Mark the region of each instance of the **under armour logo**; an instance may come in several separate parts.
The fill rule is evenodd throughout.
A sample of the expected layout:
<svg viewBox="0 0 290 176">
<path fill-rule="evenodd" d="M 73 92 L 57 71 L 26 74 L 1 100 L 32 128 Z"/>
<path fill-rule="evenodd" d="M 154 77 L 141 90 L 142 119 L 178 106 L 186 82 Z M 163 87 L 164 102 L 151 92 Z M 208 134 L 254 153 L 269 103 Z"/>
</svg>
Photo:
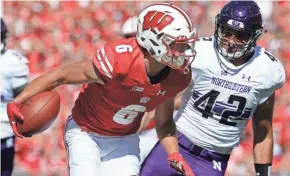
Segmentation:
<svg viewBox="0 0 290 176">
<path fill-rule="evenodd" d="M 218 161 L 213 160 L 213 168 L 220 171 L 222 170 L 221 167 L 221 162 L 216 162 Z"/>
<path fill-rule="evenodd" d="M 244 74 L 243 73 L 242 79 L 249 81 L 250 81 L 251 77 L 252 76 L 248 76 L 248 77 Z"/>
<path fill-rule="evenodd" d="M 157 95 L 161 95 L 164 96 L 166 92 L 167 91 L 164 91 L 158 90 Z"/>
</svg>

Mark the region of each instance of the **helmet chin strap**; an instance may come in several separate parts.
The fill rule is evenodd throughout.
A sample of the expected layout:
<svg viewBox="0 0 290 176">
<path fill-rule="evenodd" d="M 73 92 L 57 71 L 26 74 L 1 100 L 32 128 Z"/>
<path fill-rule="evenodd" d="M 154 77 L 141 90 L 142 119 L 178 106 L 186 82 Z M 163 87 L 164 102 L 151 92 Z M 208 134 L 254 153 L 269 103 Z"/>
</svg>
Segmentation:
<svg viewBox="0 0 290 176">
<path fill-rule="evenodd" d="M 241 51 L 233 53 L 229 53 L 226 49 L 221 47 L 221 54 L 227 59 L 231 61 L 244 57 L 248 56 L 249 55 L 253 52 L 255 47 L 251 47 L 249 51 Z"/>
<path fill-rule="evenodd" d="M 228 56 L 226 57 L 227 59 L 232 61 L 241 57 L 242 56 L 242 52 L 229 53 L 225 48 L 221 48 L 221 52 L 223 56 Z"/>
</svg>

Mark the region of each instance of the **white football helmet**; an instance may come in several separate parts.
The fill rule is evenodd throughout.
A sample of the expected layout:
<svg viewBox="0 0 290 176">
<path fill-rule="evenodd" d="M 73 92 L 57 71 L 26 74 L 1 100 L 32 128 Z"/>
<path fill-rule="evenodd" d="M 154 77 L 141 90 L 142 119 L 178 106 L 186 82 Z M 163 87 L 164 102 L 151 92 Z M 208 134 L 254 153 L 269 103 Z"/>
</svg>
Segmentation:
<svg viewBox="0 0 290 176">
<path fill-rule="evenodd" d="M 195 43 L 198 38 L 196 30 L 193 26 L 191 21 L 187 14 L 180 8 L 174 5 L 166 3 L 162 3 L 160 4 L 156 4 L 148 7 L 141 12 L 138 18 L 137 33 L 137 40 L 140 46 L 148 50 L 152 57 L 154 57 L 157 61 L 167 65 L 175 69 L 183 69 L 190 65 L 194 58 L 196 54 L 194 49 Z"/>
</svg>

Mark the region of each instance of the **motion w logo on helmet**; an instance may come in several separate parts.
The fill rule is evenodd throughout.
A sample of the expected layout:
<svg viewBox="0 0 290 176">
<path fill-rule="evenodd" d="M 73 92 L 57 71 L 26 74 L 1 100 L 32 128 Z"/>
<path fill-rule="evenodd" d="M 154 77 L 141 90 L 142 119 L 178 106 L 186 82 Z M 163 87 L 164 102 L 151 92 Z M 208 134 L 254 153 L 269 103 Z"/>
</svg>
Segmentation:
<svg viewBox="0 0 290 176">
<path fill-rule="evenodd" d="M 145 15 L 143 25 L 143 31 L 151 29 L 150 30 L 155 33 L 155 30 L 153 29 L 157 28 L 160 31 L 165 27 L 171 23 L 175 19 L 172 16 L 168 15 L 163 12 L 151 11 L 150 11 Z"/>
</svg>

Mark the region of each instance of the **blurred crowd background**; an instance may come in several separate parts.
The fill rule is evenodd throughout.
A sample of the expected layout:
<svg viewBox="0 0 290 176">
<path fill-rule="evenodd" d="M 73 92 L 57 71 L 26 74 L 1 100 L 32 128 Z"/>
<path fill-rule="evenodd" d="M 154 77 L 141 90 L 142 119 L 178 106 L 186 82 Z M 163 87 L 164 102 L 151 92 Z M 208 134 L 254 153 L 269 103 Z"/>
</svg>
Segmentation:
<svg viewBox="0 0 290 176">
<path fill-rule="evenodd" d="M 110 2 L 83 0 L 81 1 L 56 1 L 20 2 L 6 1 L 2 2 L 2 13 L 9 30 L 8 47 L 22 52 L 29 60 L 30 76 L 31 80 L 43 73 L 66 64 L 85 59 L 91 59 L 95 51 L 105 43 L 122 37 L 121 32 L 122 25 L 129 17 L 137 15 L 145 7 L 153 3 L 149 1 Z M 274 134 L 275 138 L 273 168 L 274 176 L 290 175 L 290 61 L 290 2 L 284 1 L 258 1 L 262 11 L 267 32 L 260 39 L 259 44 L 269 50 L 284 63 L 287 79 L 285 86 L 276 92 L 276 102 L 274 116 Z M 69 114 L 79 90 L 79 86 L 62 86 L 57 89 L 61 96 L 61 109 L 57 121 L 45 132 L 32 138 L 18 139 L 16 144 L 17 152 L 14 175 L 29 176 L 67 175 L 66 166 L 66 156 L 62 138 L 65 120 Z M 185 1 L 171 2 L 183 8 L 190 16 L 200 36 L 212 36 L 215 28 L 214 20 L 215 16 L 226 2 L 222 1 L 195 1 L 189 2 Z M 240 146 L 235 149 L 230 161 L 227 172 L 227 176 L 243 176 L 254 175 L 252 152 L 252 145 L 253 137 L 250 121 Z"/>
</svg>

